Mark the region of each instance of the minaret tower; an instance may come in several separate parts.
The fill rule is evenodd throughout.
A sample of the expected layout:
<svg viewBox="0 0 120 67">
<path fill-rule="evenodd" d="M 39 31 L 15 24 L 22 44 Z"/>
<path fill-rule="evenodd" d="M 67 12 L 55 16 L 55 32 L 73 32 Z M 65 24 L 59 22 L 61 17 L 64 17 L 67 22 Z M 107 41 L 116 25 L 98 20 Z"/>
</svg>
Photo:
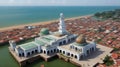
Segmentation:
<svg viewBox="0 0 120 67">
<path fill-rule="evenodd" d="M 10 40 L 12 41 L 9 41 L 10 46 L 13 51 L 15 51 L 16 45 L 15 41 L 14 40 Z"/>
<path fill-rule="evenodd" d="M 66 26 L 64 22 L 64 18 L 63 13 L 60 13 L 59 26 L 59 32 L 61 35 L 66 34 L 67 30 L 66 32 Z"/>
</svg>

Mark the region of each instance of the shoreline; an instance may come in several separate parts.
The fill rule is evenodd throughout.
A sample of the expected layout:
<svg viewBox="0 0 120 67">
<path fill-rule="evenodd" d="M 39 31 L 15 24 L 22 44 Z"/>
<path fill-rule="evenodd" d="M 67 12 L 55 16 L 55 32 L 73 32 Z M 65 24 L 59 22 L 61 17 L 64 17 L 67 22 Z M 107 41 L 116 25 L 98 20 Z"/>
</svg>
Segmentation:
<svg viewBox="0 0 120 67">
<path fill-rule="evenodd" d="M 58 22 L 58 19 L 54 20 L 46 21 L 33 23 L 24 24 L 13 26 L 0 28 L 0 32 L 3 31 L 5 31 L 15 29 L 20 29 L 25 27 L 26 26 L 31 26 L 44 25 L 56 22 Z M 88 17 L 92 16 L 92 14 L 88 15 L 86 15 L 75 17 L 69 18 L 65 18 L 65 22 L 67 20 L 74 20 L 75 19 Z"/>
</svg>

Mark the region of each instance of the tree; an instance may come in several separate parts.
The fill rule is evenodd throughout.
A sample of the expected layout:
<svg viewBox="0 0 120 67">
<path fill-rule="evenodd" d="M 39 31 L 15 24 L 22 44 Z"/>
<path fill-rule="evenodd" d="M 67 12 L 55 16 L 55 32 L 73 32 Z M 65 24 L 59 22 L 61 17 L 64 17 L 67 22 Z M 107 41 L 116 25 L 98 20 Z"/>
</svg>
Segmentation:
<svg viewBox="0 0 120 67">
<path fill-rule="evenodd" d="M 108 66 L 115 64 L 114 63 L 114 62 L 111 58 L 111 57 L 107 55 L 104 59 L 103 61 L 105 65 L 106 64 Z"/>
</svg>

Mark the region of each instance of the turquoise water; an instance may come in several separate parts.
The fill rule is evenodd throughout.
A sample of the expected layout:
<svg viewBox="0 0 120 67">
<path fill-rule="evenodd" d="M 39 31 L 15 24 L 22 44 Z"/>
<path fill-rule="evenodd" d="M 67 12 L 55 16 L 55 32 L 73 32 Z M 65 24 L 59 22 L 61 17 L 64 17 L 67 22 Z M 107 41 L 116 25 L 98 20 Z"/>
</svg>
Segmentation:
<svg viewBox="0 0 120 67">
<path fill-rule="evenodd" d="M 62 13 L 60 12 L 64 13 L 66 19 L 67 18 L 81 16 L 90 14 L 94 14 L 94 13 L 103 11 L 112 10 L 120 8 L 120 6 L 65 6 L 67 7 L 63 6 L 48 6 L 50 7 L 46 6 L 29 6 L 31 7 L 26 6 L 22 7 L 24 6 L 1 6 L 0 9 L 0 27 L 5 27 L 17 25 L 22 24 L 34 23 L 39 22 L 45 21 L 54 20 L 59 18 L 59 13 Z"/>
</svg>

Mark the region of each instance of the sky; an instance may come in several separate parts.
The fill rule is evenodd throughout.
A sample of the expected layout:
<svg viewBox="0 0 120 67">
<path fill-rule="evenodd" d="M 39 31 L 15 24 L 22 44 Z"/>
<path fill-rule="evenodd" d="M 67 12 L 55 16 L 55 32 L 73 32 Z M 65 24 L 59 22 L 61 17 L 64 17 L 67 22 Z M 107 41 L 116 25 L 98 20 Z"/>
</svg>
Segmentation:
<svg viewBox="0 0 120 67">
<path fill-rule="evenodd" d="M 0 0 L 0 6 L 120 6 L 120 0 Z"/>
</svg>

